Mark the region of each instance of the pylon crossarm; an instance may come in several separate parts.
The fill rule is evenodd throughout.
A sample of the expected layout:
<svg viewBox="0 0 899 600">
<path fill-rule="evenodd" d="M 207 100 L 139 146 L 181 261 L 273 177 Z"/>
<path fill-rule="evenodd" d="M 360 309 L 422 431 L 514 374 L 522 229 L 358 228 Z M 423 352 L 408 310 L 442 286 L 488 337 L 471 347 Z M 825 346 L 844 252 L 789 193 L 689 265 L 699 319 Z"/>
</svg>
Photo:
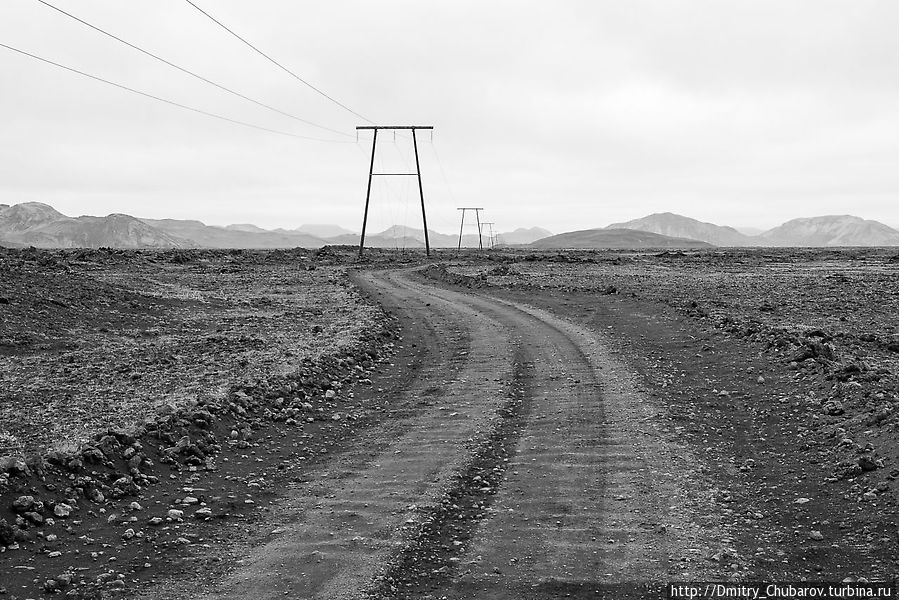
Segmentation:
<svg viewBox="0 0 899 600">
<path fill-rule="evenodd" d="M 425 130 L 433 130 L 435 126 L 419 126 L 415 125 L 411 126 L 378 126 L 373 125 L 369 126 L 357 126 L 355 130 Z"/>
</svg>

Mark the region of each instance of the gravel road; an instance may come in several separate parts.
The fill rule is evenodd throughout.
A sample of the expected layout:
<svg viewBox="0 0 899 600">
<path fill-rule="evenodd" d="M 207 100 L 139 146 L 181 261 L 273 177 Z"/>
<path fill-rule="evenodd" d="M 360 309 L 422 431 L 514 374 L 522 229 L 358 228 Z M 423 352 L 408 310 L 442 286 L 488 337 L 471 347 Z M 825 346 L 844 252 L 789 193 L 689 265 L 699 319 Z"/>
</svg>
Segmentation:
<svg viewBox="0 0 899 600">
<path fill-rule="evenodd" d="M 730 543 L 726 533 L 712 516 L 697 457 L 668 433 L 652 400 L 601 336 L 534 308 L 480 294 L 456 291 L 419 280 L 407 270 L 359 273 L 357 282 L 403 322 L 405 345 L 414 345 L 425 365 L 401 393 L 419 409 L 366 431 L 359 443 L 311 480 L 292 489 L 277 512 L 295 514 L 295 520 L 269 542 L 254 549 L 207 598 L 358 598 L 362 597 L 517 598 L 593 597 L 606 590 L 618 597 L 638 597 L 665 581 L 724 576 L 710 571 L 708 557 Z"/>
</svg>

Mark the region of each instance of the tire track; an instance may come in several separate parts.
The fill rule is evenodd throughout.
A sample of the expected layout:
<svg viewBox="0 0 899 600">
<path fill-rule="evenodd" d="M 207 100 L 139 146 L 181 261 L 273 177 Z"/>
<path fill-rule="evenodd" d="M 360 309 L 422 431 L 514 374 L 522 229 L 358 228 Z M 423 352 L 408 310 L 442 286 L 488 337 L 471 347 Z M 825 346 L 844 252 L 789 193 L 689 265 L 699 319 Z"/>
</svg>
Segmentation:
<svg viewBox="0 0 899 600">
<path fill-rule="evenodd" d="M 384 597 L 486 598 L 629 597 L 657 596 L 666 580 L 727 576 L 713 568 L 706 559 L 716 549 L 733 542 L 723 534 L 700 476 L 686 467 L 702 463 L 675 439 L 653 428 L 664 419 L 642 390 L 637 376 L 594 334 L 545 312 L 524 305 L 445 289 L 430 289 L 431 294 L 478 310 L 518 333 L 521 362 L 531 365 L 526 403 L 529 418 L 521 431 L 514 431 L 504 453 L 493 453 L 504 461 L 480 466 L 482 471 L 500 470 L 503 478 L 498 493 L 480 501 L 487 509 L 474 515 L 484 519 L 470 539 L 434 536 L 418 545 L 418 556 L 404 560 L 409 573 L 397 572 L 393 578 L 394 593 L 381 592 Z M 446 574 L 446 564 L 435 567 L 429 578 L 420 566 L 450 544 L 458 544 L 451 577 Z M 452 513 L 444 511 L 442 528 L 445 534 L 453 530 Z"/>
<path fill-rule="evenodd" d="M 384 275 L 363 274 L 361 283 L 372 292 L 384 294 L 384 304 L 421 332 L 425 365 L 396 404 L 418 406 L 421 410 L 395 414 L 361 438 L 355 451 L 336 459 L 328 469 L 317 473 L 313 481 L 295 486 L 279 508 L 274 520 L 288 523 L 277 537 L 248 553 L 230 577 L 201 598 L 357 598 L 388 567 L 392 558 L 420 529 L 424 517 L 452 485 L 457 473 L 464 470 L 474 451 L 492 430 L 507 399 L 513 369 L 514 345 L 506 329 L 473 309 L 454 305 L 452 301 L 422 294 L 391 273 Z M 468 351 L 459 348 L 459 337 L 469 339 Z"/>
<path fill-rule="evenodd" d="M 516 598 L 596 597 L 607 592 L 617 597 L 637 597 L 667 579 L 692 579 L 712 576 L 704 558 L 725 541 L 713 518 L 702 522 L 698 515 L 709 514 L 698 476 L 690 470 L 700 463 L 673 439 L 655 429 L 659 412 L 641 391 L 638 380 L 596 335 L 541 311 L 519 304 L 422 283 L 402 270 L 359 274 L 358 282 L 417 333 L 406 337 L 422 344 L 421 365 L 396 404 L 413 408 L 393 415 L 364 434 L 354 450 L 338 458 L 308 482 L 291 489 L 275 514 L 283 532 L 257 548 L 250 549 L 231 577 L 198 598 L 314 598 L 343 599 L 370 597 Z"/>
</svg>

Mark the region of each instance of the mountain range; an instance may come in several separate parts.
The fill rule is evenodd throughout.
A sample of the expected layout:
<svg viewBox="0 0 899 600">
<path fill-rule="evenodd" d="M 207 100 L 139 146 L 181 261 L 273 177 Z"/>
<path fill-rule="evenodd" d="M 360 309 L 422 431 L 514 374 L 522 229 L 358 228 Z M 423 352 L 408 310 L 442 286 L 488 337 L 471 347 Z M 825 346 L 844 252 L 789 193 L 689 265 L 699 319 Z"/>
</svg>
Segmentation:
<svg viewBox="0 0 899 600">
<path fill-rule="evenodd" d="M 307 224 L 292 230 L 282 229 L 268 230 L 249 224 L 234 224 L 221 227 L 207 225 L 198 220 L 144 219 L 122 214 L 112 214 L 105 217 L 83 216 L 70 218 L 44 203 L 28 202 L 12 205 L 0 204 L 0 246 L 18 247 L 31 246 L 43 248 L 103 247 L 126 248 L 287 248 L 297 247 L 316 248 L 331 244 L 357 245 L 361 235 L 336 225 L 326 224 Z M 366 245 L 370 247 L 393 248 L 424 248 L 424 230 L 398 226 L 380 232 L 366 232 Z M 535 227 L 497 234 L 498 240 L 516 244 L 526 244 L 552 234 L 547 230 Z M 439 233 L 429 229 L 429 241 L 432 247 L 457 247 L 459 236 Z M 463 247 L 476 247 L 479 243 L 477 234 L 465 234 L 462 240 Z M 484 245 L 489 244 L 485 234 Z"/>
<path fill-rule="evenodd" d="M 299 247 L 315 248 L 330 244 L 359 244 L 359 234 L 332 224 L 307 224 L 292 230 L 284 229 L 267 230 L 251 224 L 211 226 L 195 220 L 157 219 L 142 219 L 123 214 L 113 214 L 103 217 L 87 216 L 69 217 L 42 203 L 30 202 L 13 205 L 0 204 L 0 246 L 58 248 L 86 247 L 145 248 L 279 248 Z M 848 215 L 837 215 L 795 219 L 757 235 L 671 213 L 656 213 L 645 217 L 600 228 L 582 230 L 555 235 L 540 227 L 522 228 L 495 235 L 497 245 L 543 248 L 617 248 L 672 247 L 693 248 L 713 246 L 835 247 L 840 246 L 899 246 L 899 231 L 879 222 Z M 367 232 L 365 246 L 387 248 L 424 248 L 424 230 L 396 225 L 380 232 Z M 437 248 L 454 248 L 460 243 L 457 235 L 440 233 L 429 229 L 428 236 L 431 246 Z M 464 247 L 478 247 L 478 235 L 466 233 L 461 240 Z M 486 234 L 483 239 L 485 247 L 489 245 Z"/>
<path fill-rule="evenodd" d="M 794 219 L 756 235 L 747 235 L 731 227 L 721 226 L 667 212 L 653 214 L 639 219 L 610 225 L 608 229 L 620 228 L 641 230 L 668 236 L 692 239 L 707 242 L 717 246 L 805 247 L 874 246 L 899 246 L 899 231 L 879 222 L 848 215 L 833 215 Z"/>
</svg>

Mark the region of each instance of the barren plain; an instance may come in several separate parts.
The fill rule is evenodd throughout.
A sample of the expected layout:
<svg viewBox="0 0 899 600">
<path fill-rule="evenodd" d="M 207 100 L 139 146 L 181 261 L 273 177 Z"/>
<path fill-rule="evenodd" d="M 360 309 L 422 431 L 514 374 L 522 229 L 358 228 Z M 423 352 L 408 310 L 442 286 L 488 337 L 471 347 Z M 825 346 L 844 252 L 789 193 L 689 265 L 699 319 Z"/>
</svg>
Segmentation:
<svg viewBox="0 0 899 600">
<path fill-rule="evenodd" d="M 0 257 L 0 363 L 0 597 L 275 598 L 655 598 L 667 580 L 890 580 L 899 572 L 895 480 L 899 473 L 896 409 L 899 404 L 899 259 L 894 250 L 779 250 L 617 251 L 440 253 L 431 261 L 416 253 L 375 252 L 360 262 L 351 249 L 327 247 L 318 251 L 5 251 Z"/>
</svg>

